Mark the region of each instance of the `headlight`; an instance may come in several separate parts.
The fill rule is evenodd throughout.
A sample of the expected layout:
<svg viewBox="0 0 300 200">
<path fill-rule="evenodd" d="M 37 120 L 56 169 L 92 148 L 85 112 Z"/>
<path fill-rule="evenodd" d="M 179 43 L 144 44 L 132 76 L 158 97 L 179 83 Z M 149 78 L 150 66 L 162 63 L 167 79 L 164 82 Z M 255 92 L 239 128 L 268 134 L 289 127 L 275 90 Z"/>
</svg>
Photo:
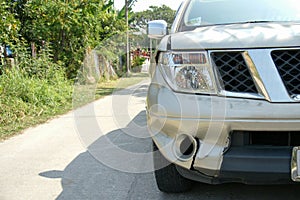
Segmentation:
<svg viewBox="0 0 300 200">
<path fill-rule="evenodd" d="M 165 78 L 167 82 L 173 90 L 180 92 L 196 93 L 215 94 L 216 90 L 214 78 L 212 68 L 208 61 L 208 57 L 206 52 L 186 52 L 182 53 L 176 52 L 166 52 L 160 54 L 159 63 Z"/>
</svg>

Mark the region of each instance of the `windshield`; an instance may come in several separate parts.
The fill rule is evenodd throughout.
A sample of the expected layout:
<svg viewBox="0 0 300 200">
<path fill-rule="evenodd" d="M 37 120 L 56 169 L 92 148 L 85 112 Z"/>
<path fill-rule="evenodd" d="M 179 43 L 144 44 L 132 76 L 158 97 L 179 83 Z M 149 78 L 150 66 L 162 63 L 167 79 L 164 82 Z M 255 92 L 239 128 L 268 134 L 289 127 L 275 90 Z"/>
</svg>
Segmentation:
<svg viewBox="0 0 300 200">
<path fill-rule="evenodd" d="M 191 0 L 186 10 L 184 18 L 184 25 L 186 28 L 191 27 L 203 26 L 221 24 L 243 23 L 248 22 L 262 22 L 266 21 L 279 22 L 300 21 L 300 10 L 299 1 L 295 0 Z"/>
</svg>

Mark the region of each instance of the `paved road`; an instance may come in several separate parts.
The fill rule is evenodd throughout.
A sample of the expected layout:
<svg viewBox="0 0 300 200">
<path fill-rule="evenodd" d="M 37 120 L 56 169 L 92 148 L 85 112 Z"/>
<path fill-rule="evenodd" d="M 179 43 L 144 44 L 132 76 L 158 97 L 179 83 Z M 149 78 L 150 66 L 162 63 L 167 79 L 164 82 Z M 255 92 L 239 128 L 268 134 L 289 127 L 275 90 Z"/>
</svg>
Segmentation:
<svg viewBox="0 0 300 200">
<path fill-rule="evenodd" d="M 32 200 L 55 199 L 80 200 L 84 199 L 111 200 L 147 199 L 160 200 L 179 200 L 183 199 L 192 200 L 207 199 L 211 200 L 256 199 L 298 199 L 299 187 L 294 185 L 272 186 L 250 186 L 239 184 L 230 184 L 215 186 L 196 184 L 193 190 L 185 194 L 164 194 L 158 191 L 151 168 L 152 164 L 151 151 L 151 141 L 147 135 L 144 106 L 148 82 L 145 82 L 137 86 L 119 92 L 109 97 L 102 99 L 82 108 L 53 120 L 43 125 L 28 130 L 23 134 L 6 141 L 0 144 L 0 200 Z"/>
</svg>

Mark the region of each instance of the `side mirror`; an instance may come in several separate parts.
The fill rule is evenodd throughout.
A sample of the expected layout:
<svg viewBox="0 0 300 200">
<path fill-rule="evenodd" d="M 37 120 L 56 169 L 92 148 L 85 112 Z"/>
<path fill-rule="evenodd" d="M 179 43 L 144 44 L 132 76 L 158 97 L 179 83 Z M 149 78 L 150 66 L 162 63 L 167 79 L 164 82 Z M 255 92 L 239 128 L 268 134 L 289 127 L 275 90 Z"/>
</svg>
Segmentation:
<svg viewBox="0 0 300 200">
<path fill-rule="evenodd" d="M 160 39 L 168 33 L 167 22 L 163 20 L 156 20 L 148 22 L 148 26 L 147 31 L 148 37 L 152 39 Z"/>
</svg>

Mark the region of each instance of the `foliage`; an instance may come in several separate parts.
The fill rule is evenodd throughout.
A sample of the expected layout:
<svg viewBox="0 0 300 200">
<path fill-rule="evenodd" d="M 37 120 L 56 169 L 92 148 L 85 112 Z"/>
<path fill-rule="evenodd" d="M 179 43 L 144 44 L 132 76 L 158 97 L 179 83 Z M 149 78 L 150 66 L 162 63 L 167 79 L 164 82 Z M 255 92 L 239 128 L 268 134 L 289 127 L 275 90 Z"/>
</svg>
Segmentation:
<svg viewBox="0 0 300 200">
<path fill-rule="evenodd" d="M 173 10 L 169 7 L 165 5 L 160 6 L 162 7 L 152 6 L 151 5 L 149 9 L 144 11 L 138 12 L 132 14 L 130 20 L 130 28 L 136 32 L 131 38 L 131 44 L 137 48 L 139 47 L 144 48 L 150 47 L 149 46 L 149 42 L 150 42 L 148 37 L 146 34 L 147 23 L 150 21 L 155 20 L 165 20 L 168 24 L 168 28 L 170 29 L 174 19 L 175 15 L 175 11 Z"/>
<path fill-rule="evenodd" d="M 154 6 L 149 6 L 151 7 L 147 10 L 135 13 L 133 15 L 131 18 L 130 23 L 131 27 L 136 29 L 138 30 L 143 29 L 145 30 L 149 21 L 156 20 L 165 20 L 168 24 L 169 28 L 170 28 L 174 19 L 175 15 L 176 12 L 169 7 L 165 5 L 160 6 L 162 7 Z"/>
<path fill-rule="evenodd" d="M 88 51 L 98 46 L 109 47 L 105 51 L 101 50 L 102 57 L 106 62 L 109 70 L 110 60 L 118 60 L 124 53 L 123 47 L 125 47 L 124 40 L 126 25 L 122 12 L 117 12 L 113 7 L 113 0 L 0 0 L 0 45 L 9 45 L 14 53 L 15 64 L 13 67 L 4 62 L 0 62 L 0 67 L 1 71 L 0 78 L 0 139 L 31 125 L 44 121 L 54 115 L 62 113 L 72 108 L 72 82 L 80 68 L 85 65 L 91 66 L 92 60 L 84 59 Z M 83 75 L 91 75 L 91 71 L 82 71 Z M 129 0 L 130 6 L 137 0 Z M 114 41 L 115 35 L 122 35 Z"/>
<path fill-rule="evenodd" d="M 42 48 L 45 43 L 52 50 L 53 56 L 53 61 L 63 63 L 67 70 L 67 74 L 69 78 L 75 78 L 77 74 L 77 71 L 82 64 L 86 49 L 89 48 L 93 49 L 103 40 L 112 36 L 117 33 L 125 30 L 125 24 L 124 19 L 119 19 L 116 12 L 113 8 L 113 0 L 37 0 L 33 0 L 29 1 L 23 0 L 17 2 L 15 6 L 15 13 L 21 23 L 20 35 L 24 37 L 27 42 L 28 47 L 32 42 L 36 45 L 38 50 Z"/>
<path fill-rule="evenodd" d="M 8 70 L 1 76 L 0 83 L 0 139 L 18 131 L 23 128 L 45 120 L 51 116 L 62 113 L 71 108 L 72 87 L 72 83 L 65 78 L 64 70 L 58 66 L 52 65 L 49 66 L 47 71 L 39 71 L 39 73 L 33 76 L 25 70 L 14 68 Z M 38 65 L 40 63 L 34 63 Z"/>
<path fill-rule="evenodd" d="M 148 74 L 144 73 L 132 73 L 128 75 L 118 79 L 106 81 L 100 81 L 96 84 L 92 85 L 85 84 L 87 85 L 77 85 L 74 87 L 73 102 L 73 107 L 76 108 L 80 107 L 97 99 L 113 94 L 115 91 L 124 89 L 130 86 L 138 83 L 145 80 L 147 77 L 148 79 Z"/>
<path fill-rule="evenodd" d="M 138 72 L 141 70 L 142 66 L 146 59 L 146 58 L 139 56 L 135 56 L 133 60 L 132 61 L 132 70 Z"/>
<path fill-rule="evenodd" d="M 125 4 L 122 9 L 118 12 L 118 18 L 121 19 L 121 18 L 123 19 L 125 18 L 126 6 Z M 137 2 L 137 0 L 128 0 L 128 8 L 129 14 L 132 13 L 132 8 L 135 2 Z"/>
<path fill-rule="evenodd" d="M 20 29 L 20 22 L 17 20 L 12 12 L 10 12 L 10 5 L 4 0 L 0 0 L 0 34 L 0 45 L 3 44 L 14 44 L 17 42 L 18 42 L 19 37 L 18 33 Z"/>
<path fill-rule="evenodd" d="M 108 95 L 112 94 L 116 91 L 124 89 L 135 84 L 137 84 L 147 79 L 148 78 L 148 74 L 144 73 L 130 73 L 132 74 L 123 77 L 117 80 L 113 80 L 104 82 L 99 82 L 95 93 L 97 99 L 105 96 Z"/>
</svg>

